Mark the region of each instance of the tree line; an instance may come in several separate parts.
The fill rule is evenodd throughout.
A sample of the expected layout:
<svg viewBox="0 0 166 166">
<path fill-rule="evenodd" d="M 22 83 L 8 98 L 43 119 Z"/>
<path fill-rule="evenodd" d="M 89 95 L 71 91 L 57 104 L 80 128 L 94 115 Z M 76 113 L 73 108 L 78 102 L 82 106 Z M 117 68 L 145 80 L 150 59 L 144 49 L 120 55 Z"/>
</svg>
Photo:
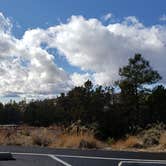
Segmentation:
<svg viewBox="0 0 166 166">
<path fill-rule="evenodd" d="M 75 87 L 67 93 L 62 93 L 57 97 L 53 99 L 38 100 L 27 103 L 24 100 L 17 103 L 13 101 L 6 104 L 0 104 L 0 124 L 12 124 L 10 123 L 18 124 L 23 123 L 35 126 L 48 126 L 52 124 L 67 126 L 79 121 L 80 123 L 88 128 L 93 128 L 97 137 L 104 139 L 110 137 L 117 138 L 125 136 L 127 134 L 133 134 L 141 128 L 143 128 L 150 124 L 157 123 L 162 123 L 166 124 L 166 88 L 158 83 L 154 88 L 148 86 L 156 83 L 162 79 L 159 73 L 150 66 L 149 61 L 143 58 L 141 54 L 135 54 L 134 58 L 130 58 L 127 65 L 119 69 L 119 73 L 120 79 L 112 86 L 106 87 L 93 85 L 91 81 L 87 80 L 82 86 Z"/>
</svg>

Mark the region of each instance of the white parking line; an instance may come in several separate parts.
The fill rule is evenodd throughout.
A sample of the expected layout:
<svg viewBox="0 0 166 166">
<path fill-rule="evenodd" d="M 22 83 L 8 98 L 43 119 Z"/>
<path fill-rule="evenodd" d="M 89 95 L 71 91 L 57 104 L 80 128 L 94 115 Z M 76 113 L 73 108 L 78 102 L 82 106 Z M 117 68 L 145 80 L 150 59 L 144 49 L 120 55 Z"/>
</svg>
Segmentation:
<svg viewBox="0 0 166 166">
<path fill-rule="evenodd" d="M 130 164 L 130 163 L 133 164 L 131 163 L 136 164 L 166 164 L 166 162 L 151 162 L 137 161 L 120 161 L 118 165 L 119 166 L 123 166 L 123 164 L 127 164 L 125 163 Z"/>
<path fill-rule="evenodd" d="M 149 162 L 162 162 L 166 164 L 166 160 L 155 160 L 141 159 L 137 159 L 131 158 L 133 159 L 127 158 L 113 158 L 99 157 L 86 156 L 82 156 L 68 155 L 62 155 L 54 154 L 55 156 L 65 158 L 77 158 L 90 159 L 105 160 L 110 160 L 125 161 L 136 161 L 140 162 L 138 161 Z"/>
<path fill-rule="evenodd" d="M 66 166 L 73 166 L 64 161 L 60 159 L 53 155 L 48 155 L 48 156 L 62 164 Z"/>
<path fill-rule="evenodd" d="M 51 158 L 64 165 L 65 166 L 73 166 L 64 161 L 55 156 L 56 155 L 51 154 L 47 154 L 33 153 L 19 153 L 11 152 L 12 154 L 17 155 L 27 155 L 40 156 L 47 156 Z"/>
<path fill-rule="evenodd" d="M 60 163 L 64 165 L 65 166 L 72 166 L 72 165 L 61 159 L 59 159 L 59 157 L 64 158 L 74 158 L 87 159 L 102 160 L 111 160 L 122 161 L 119 164 L 123 162 L 135 162 L 139 163 L 137 162 L 155 163 L 153 164 L 157 163 L 166 164 L 166 160 L 156 160 L 142 159 L 126 158 L 116 158 L 100 157 L 87 156 L 67 155 L 52 154 L 48 154 L 34 153 L 23 153 L 11 152 L 12 154 L 17 155 L 26 155 L 41 156 L 46 156 L 50 157 Z M 122 165 L 117 165 L 120 166 Z"/>
</svg>

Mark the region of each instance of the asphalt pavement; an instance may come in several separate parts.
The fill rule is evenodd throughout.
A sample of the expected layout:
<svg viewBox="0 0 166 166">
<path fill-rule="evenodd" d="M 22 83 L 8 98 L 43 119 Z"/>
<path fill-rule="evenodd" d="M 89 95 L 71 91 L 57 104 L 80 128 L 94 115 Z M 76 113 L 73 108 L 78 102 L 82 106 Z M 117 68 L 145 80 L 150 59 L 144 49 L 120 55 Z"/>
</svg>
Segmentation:
<svg viewBox="0 0 166 166">
<path fill-rule="evenodd" d="M 0 161 L 0 166 L 166 166 L 166 153 L 157 153 L 137 152 L 126 152 L 122 151 L 100 150 L 87 150 L 65 149 L 54 149 L 50 148 L 34 147 L 30 147 L 10 146 L 0 146 L 0 152 L 11 152 L 13 156 L 13 160 Z"/>
</svg>

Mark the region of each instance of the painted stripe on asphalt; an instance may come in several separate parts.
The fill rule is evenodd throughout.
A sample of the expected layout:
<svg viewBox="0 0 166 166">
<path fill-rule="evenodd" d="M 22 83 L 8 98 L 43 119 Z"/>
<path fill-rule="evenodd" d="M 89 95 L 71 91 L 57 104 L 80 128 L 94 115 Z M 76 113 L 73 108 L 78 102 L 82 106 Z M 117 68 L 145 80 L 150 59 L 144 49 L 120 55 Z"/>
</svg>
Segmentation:
<svg viewBox="0 0 166 166">
<path fill-rule="evenodd" d="M 12 154 L 17 155 L 27 155 L 40 156 L 47 156 L 51 158 L 64 165 L 65 166 L 73 166 L 69 164 L 61 159 L 60 159 L 54 155 L 52 154 L 47 154 L 33 153 L 18 153 L 12 152 Z"/>
<path fill-rule="evenodd" d="M 48 156 L 62 164 L 66 166 L 73 166 L 64 161 L 60 159 L 53 155 L 48 155 Z"/>
<path fill-rule="evenodd" d="M 133 159 L 127 158 L 113 158 L 99 157 L 86 156 L 82 156 L 68 155 L 62 155 L 54 154 L 54 155 L 58 157 L 62 157 L 66 158 L 64 157 L 69 158 L 78 158 L 91 159 L 106 160 L 111 160 L 124 161 L 122 160 L 126 161 L 130 161 L 128 160 L 133 161 L 141 161 L 154 162 L 152 161 L 157 162 L 162 162 L 166 163 L 166 160 L 156 160 L 142 159 L 137 159 L 131 158 Z"/>
<path fill-rule="evenodd" d="M 113 158 L 101 157 L 85 156 L 67 155 L 51 154 L 34 153 L 23 153 L 11 152 L 12 154 L 21 155 L 31 155 L 42 156 L 46 156 L 53 157 L 51 156 L 57 157 L 68 158 L 78 158 L 89 159 L 104 160 L 110 160 L 125 161 L 129 161 L 144 162 L 159 162 L 165 164 L 166 164 L 166 160 L 154 160 L 144 159 L 124 158 Z M 69 164 L 64 166 L 71 166 L 71 165 L 62 160 L 64 163 Z M 61 160 L 59 158 L 57 159 Z"/>
<path fill-rule="evenodd" d="M 151 162 L 137 161 L 120 161 L 118 165 L 119 166 L 123 166 L 123 164 L 160 164 L 158 165 L 162 164 L 166 164 L 164 161 L 164 163 L 162 162 Z"/>
</svg>

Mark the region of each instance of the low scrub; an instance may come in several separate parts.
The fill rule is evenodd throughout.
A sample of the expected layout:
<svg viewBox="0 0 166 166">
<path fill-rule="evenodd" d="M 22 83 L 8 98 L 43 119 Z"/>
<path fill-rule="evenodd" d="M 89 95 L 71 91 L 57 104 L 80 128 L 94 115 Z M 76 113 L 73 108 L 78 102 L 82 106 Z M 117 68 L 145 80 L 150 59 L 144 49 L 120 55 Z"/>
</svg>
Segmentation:
<svg viewBox="0 0 166 166">
<path fill-rule="evenodd" d="M 87 134 L 63 134 L 59 136 L 52 146 L 55 147 L 73 148 L 90 148 L 95 149 L 101 147 L 101 142 L 96 139 L 93 135 Z"/>
<path fill-rule="evenodd" d="M 155 146 L 160 144 L 160 141 L 161 135 L 165 130 L 165 125 L 161 124 L 153 124 L 155 125 L 148 126 L 147 129 L 143 130 L 140 134 L 140 138 L 141 137 L 143 141 L 143 145 L 146 147 Z"/>
<path fill-rule="evenodd" d="M 120 140 L 119 140 L 114 143 L 113 143 L 111 147 L 115 149 L 120 149 L 135 148 L 142 147 L 141 142 L 142 141 L 135 136 L 128 136 L 127 138 Z"/>
<path fill-rule="evenodd" d="M 159 143 L 166 149 L 166 131 L 162 133 L 160 137 Z"/>
<path fill-rule="evenodd" d="M 45 147 L 74 148 L 93 148 L 91 149 L 101 148 L 102 146 L 101 142 L 97 140 L 92 132 L 84 127 L 76 127 L 76 125 L 72 126 L 70 126 L 70 131 L 68 128 L 67 130 L 61 129 L 55 126 L 51 126 L 46 128 L 42 127 L 38 127 L 22 126 L 18 128 L 10 128 L 0 129 L 0 145 L 9 145 L 30 146 L 40 146 Z"/>
<path fill-rule="evenodd" d="M 44 146 L 48 146 L 52 143 L 53 139 L 54 136 L 46 129 L 40 129 L 42 130 L 37 130 L 33 132 L 31 136 L 32 136 L 33 145 Z"/>
</svg>

